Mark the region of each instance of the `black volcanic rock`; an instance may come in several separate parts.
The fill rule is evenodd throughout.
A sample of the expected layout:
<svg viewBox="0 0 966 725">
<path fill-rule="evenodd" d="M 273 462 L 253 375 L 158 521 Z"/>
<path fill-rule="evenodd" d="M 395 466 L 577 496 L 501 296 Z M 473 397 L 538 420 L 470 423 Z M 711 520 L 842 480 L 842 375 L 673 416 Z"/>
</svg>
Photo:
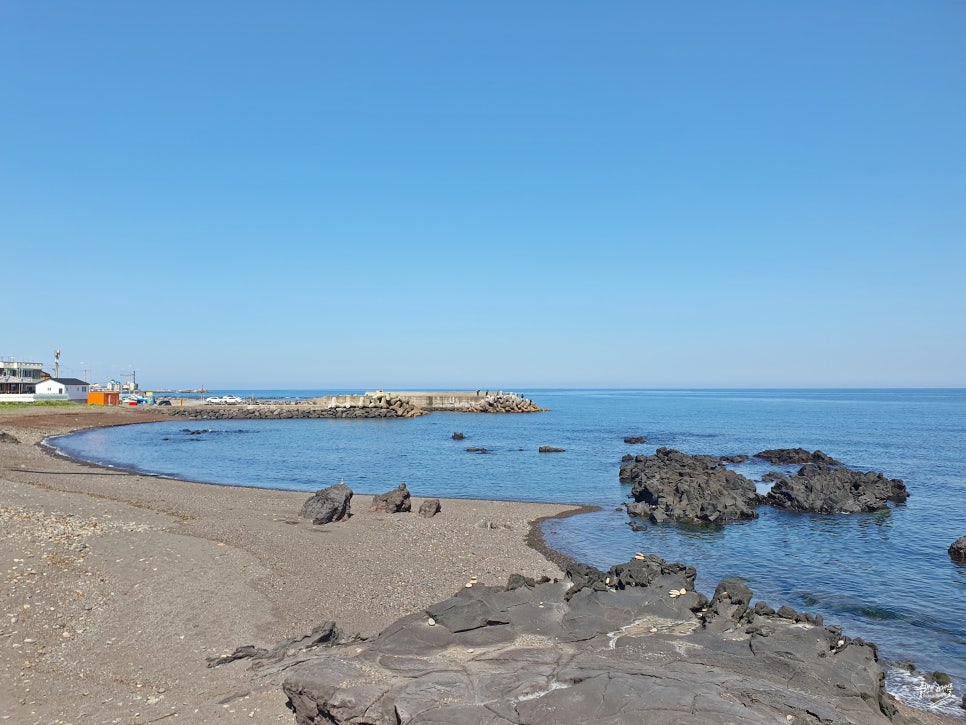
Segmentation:
<svg viewBox="0 0 966 725">
<path fill-rule="evenodd" d="M 351 500 L 353 493 L 351 489 L 342 482 L 338 484 L 320 490 L 304 503 L 300 513 L 300 517 L 312 519 L 313 524 L 320 525 L 335 521 L 341 521 L 351 517 Z"/>
<path fill-rule="evenodd" d="M 411 512 L 411 495 L 403 481 L 395 490 L 373 496 L 372 502 L 370 506 L 370 511 L 380 513 L 388 513 Z"/>
<path fill-rule="evenodd" d="M 629 444 L 642 444 L 646 442 L 645 436 L 630 436 L 623 439 L 624 443 Z"/>
<path fill-rule="evenodd" d="M 283 688 L 299 725 L 366 723 L 501 723 L 511 725 L 627 724 L 820 722 L 845 724 L 886 725 L 896 710 L 885 690 L 874 646 L 844 637 L 839 629 L 777 616 L 766 604 L 751 606 L 752 592 L 738 580 L 722 580 L 711 602 L 693 590 L 693 568 L 645 556 L 603 572 L 588 566 L 574 570 L 583 583 L 539 582 L 517 575 L 504 587 L 471 586 L 420 613 L 402 618 L 371 640 L 319 647 L 282 660 L 257 660 L 252 667 L 268 676 L 284 674 Z"/>
<path fill-rule="evenodd" d="M 949 547 L 948 552 L 949 556 L 955 561 L 966 562 L 966 535 L 958 539 Z"/>
<path fill-rule="evenodd" d="M 794 476 L 781 476 L 766 497 L 766 502 L 773 507 L 792 511 L 827 514 L 867 512 L 886 508 L 889 501 L 904 502 L 909 494 L 902 480 L 889 479 L 879 472 L 860 472 L 821 463 L 803 465 Z"/>
<path fill-rule="evenodd" d="M 432 499 L 427 499 L 422 502 L 418 510 L 419 515 L 425 518 L 431 518 L 441 511 L 441 504 L 439 498 L 430 498 Z"/>
<path fill-rule="evenodd" d="M 801 447 L 794 449 L 770 449 L 756 453 L 754 457 L 765 460 L 776 465 L 799 465 L 811 463 L 821 463 L 833 466 L 842 466 L 842 463 L 830 457 L 818 449 L 811 453 Z"/>
<path fill-rule="evenodd" d="M 688 455 L 672 449 L 660 448 L 651 456 L 640 455 L 629 460 L 625 456 L 620 467 L 620 482 L 635 484 L 630 495 L 635 501 L 627 505 L 628 512 L 636 516 L 650 519 L 656 523 L 667 521 L 717 523 L 758 517 L 755 508 L 765 500 L 758 494 L 752 481 L 728 469 L 718 458 L 699 455 Z"/>
<path fill-rule="evenodd" d="M 550 446 L 540 446 L 538 450 L 539 453 L 554 453 L 563 452 L 566 450 L 558 447 Z"/>
</svg>

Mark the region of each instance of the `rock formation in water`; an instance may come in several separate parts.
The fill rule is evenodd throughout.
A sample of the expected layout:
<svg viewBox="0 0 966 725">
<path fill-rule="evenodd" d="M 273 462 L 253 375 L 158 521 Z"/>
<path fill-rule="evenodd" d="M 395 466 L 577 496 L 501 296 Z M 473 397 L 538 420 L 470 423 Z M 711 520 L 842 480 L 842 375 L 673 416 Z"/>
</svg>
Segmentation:
<svg viewBox="0 0 966 725">
<path fill-rule="evenodd" d="M 811 463 L 823 463 L 832 466 L 844 465 L 819 450 L 810 453 L 801 447 L 794 449 L 770 449 L 754 454 L 754 457 L 762 459 L 776 465 L 799 465 Z"/>
<path fill-rule="evenodd" d="M 949 556 L 955 561 L 966 562 L 966 536 L 963 536 L 958 539 L 949 547 L 948 552 Z"/>
<path fill-rule="evenodd" d="M 780 476 L 766 497 L 766 502 L 774 507 L 791 511 L 826 514 L 867 512 L 886 508 L 889 501 L 902 502 L 908 498 L 908 491 L 901 479 L 889 479 L 879 472 L 861 472 L 821 463 L 803 465 L 794 476 Z"/>
<path fill-rule="evenodd" d="M 763 502 L 752 481 L 730 470 L 717 458 L 699 455 L 688 455 L 672 449 L 660 448 L 652 455 L 624 456 L 620 469 L 620 482 L 635 484 L 631 492 L 634 502 L 627 505 L 628 513 L 660 523 L 667 521 L 716 523 L 757 517 L 756 507 Z"/>
</svg>

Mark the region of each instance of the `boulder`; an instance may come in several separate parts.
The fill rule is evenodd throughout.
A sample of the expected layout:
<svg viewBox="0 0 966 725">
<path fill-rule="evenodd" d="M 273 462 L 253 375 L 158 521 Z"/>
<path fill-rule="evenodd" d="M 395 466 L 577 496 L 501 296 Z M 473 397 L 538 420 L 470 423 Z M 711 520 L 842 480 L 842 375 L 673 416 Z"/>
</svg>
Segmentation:
<svg viewBox="0 0 966 725">
<path fill-rule="evenodd" d="M 451 437 L 454 440 L 464 440 L 465 436 L 462 432 L 454 432 Z"/>
<path fill-rule="evenodd" d="M 566 450 L 558 447 L 550 446 L 540 446 L 538 450 L 539 453 L 554 453 L 563 452 Z"/>
<path fill-rule="evenodd" d="M 344 482 L 320 490 L 304 503 L 300 513 L 300 517 L 312 519 L 312 524 L 319 525 L 336 521 L 343 521 L 351 516 L 350 505 L 353 492 Z"/>
<path fill-rule="evenodd" d="M 392 513 L 407 512 L 411 511 L 411 497 L 409 492 L 405 483 L 403 482 L 395 489 L 386 493 L 374 496 L 370 507 L 370 511 L 380 513 Z"/>
<path fill-rule="evenodd" d="M 966 562 L 966 535 L 958 539 L 949 547 L 948 551 L 949 555 L 953 560 L 961 562 Z"/>
<path fill-rule="evenodd" d="M 888 479 L 880 472 L 860 472 L 823 463 L 813 463 L 802 466 L 794 476 L 783 476 L 774 485 L 766 497 L 766 502 L 774 507 L 790 511 L 827 514 L 868 512 L 885 508 L 890 500 L 899 503 L 907 500 L 908 492 L 902 480 Z"/>
<path fill-rule="evenodd" d="M 441 505 L 438 498 L 433 498 L 431 499 L 427 499 L 422 502 L 418 510 L 419 515 L 425 518 L 431 518 L 441 511 Z"/>
<path fill-rule="evenodd" d="M 634 484 L 631 494 L 634 501 L 627 506 L 628 513 L 660 523 L 667 521 L 717 523 L 758 517 L 755 508 L 763 502 L 763 497 L 758 494 L 752 481 L 730 470 L 718 459 L 710 456 L 688 455 L 672 449 L 659 448 L 653 456 L 639 455 L 629 460 L 625 457 L 620 468 L 620 481 Z"/>
<path fill-rule="evenodd" d="M 588 723 L 721 723 L 832 722 L 841 724 L 886 725 L 895 709 L 885 691 L 874 645 L 842 637 L 840 629 L 778 617 L 766 606 L 750 607 L 752 592 L 739 581 L 722 581 L 712 602 L 693 591 L 693 568 L 642 555 L 605 573 L 590 567 L 572 568 L 582 583 L 540 581 L 512 576 L 505 587 L 488 587 L 475 583 L 423 612 L 404 617 L 370 640 L 327 646 L 255 668 L 269 675 L 284 673 L 283 689 L 299 724 L 397 723 L 491 723 L 545 725 Z"/>
<path fill-rule="evenodd" d="M 769 449 L 755 454 L 755 458 L 760 458 L 776 465 L 799 465 L 811 463 L 823 463 L 832 466 L 844 465 L 819 450 L 810 453 L 801 447 L 794 449 Z"/>
<path fill-rule="evenodd" d="M 642 444 L 646 442 L 645 436 L 630 436 L 624 438 L 624 443 L 629 444 Z"/>
<path fill-rule="evenodd" d="M 19 440 L 14 436 L 6 432 L 0 431 L 0 443 L 19 443 Z"/>
</svg>

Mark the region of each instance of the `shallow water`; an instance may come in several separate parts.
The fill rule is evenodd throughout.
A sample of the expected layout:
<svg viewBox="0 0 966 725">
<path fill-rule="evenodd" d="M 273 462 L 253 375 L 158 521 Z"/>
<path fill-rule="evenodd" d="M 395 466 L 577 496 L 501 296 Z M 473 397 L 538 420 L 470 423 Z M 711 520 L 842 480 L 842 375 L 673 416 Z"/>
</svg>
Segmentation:
<svg viewBox="0 0 966 725">
<path fill-rule="evenodd" d="M 312 491 L 343 479 L 358 493 L 378 493 L 405 481 L 415 496 L 466 497 L 593 504 L 601 511 L 545 523 L 544 534 L 551 547 L 604 569 L 641 551 L 697 566 L 699 590 L 709 595 L 722 577 L 743 577 L 759 599 L 825 615 L 825 622 L 843 625 L 848 635 L 878 642 L 883 660 L 912 661 L 923 671 L 945 671 L 953 677 L 955 698 L 925 697 L 921 681 L 890 673 L 889 688 L 916 705 L 962 716 L 958 703 L 966 687 L 966 567 L 953 563 L 945 550 L 966 528 L 966 390 L 804 390 L 684 391 L 551 390 L 526 393 L 550 412 L 531 415 L 484 415 L 440 413 L 409 420 L 176 421 L 87 431 L 56 439 L 55 445 L 66 454 L 101 463 L 199 481 Z M 660 446 L 709 455 L 752 454 L 765 448 L 800 447 L 820 449 L 855 469 L 879 471 L 904 480 L 911 494 L 907 503 L 877 513 L 846 516 L 795 515 L 761 507 L 759 519 L 718 528 L 649 525 L 643 533 L 630 529 L 626 513 L 616 511 L 631 489 L 617 480 L 620 460 L 625 453 L 651 453 Z M 755 480 L 773 467 L 759 461 L 732 467 Z M 310 397 L 319 391 L 275 391 L 274 397 Z M 622 443 L 630 434 L 647 436 L 643 446 Z M 560 454 L 538 454 L 541 444 L 565 448 Z M 487 448 L 486 455 L 465 451 L 470 446 Z M 464 432 L 465 441 L 452 441 L 454 431 Z"/>
</svg>

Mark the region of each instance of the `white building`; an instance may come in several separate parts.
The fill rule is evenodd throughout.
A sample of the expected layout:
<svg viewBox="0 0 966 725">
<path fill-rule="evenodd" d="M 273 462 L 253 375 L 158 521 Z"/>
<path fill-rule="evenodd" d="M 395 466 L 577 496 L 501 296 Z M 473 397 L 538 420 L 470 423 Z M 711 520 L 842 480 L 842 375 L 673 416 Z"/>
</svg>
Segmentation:
<svg viewBox="0 0 966 725">
<path fill-rule="evenodd" d="M 90 387 L 89 383 L 76 378 L 51 378 L 35 384 L 37 399 L 60 399 L 86 403 Z"/>
<path fill-rule="evenodd" d="M 22 400 L 31 401 L 36 390 L 36 385 L 41 381 L 43 363 L 21 362 L 5 358 L 0 358 L 0 400 Z"/>
</svg>

